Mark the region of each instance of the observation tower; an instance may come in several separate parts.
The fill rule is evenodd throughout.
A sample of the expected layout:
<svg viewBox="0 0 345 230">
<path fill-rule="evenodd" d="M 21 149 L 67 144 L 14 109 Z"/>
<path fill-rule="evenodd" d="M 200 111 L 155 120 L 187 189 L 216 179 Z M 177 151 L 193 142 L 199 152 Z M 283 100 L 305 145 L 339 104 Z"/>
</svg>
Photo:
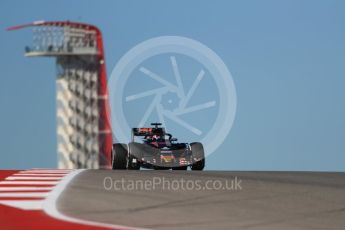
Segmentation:
<svg viewBox="0 0 345 230">
<path fill-rule="evenodd" d="M 33 39 L 32 45 L 25 47 L 25 56 L 30 57 L 54 57 L 56 60 L 57 73 L 56 80 L 57 148 L 58 162 L 58 168 L 64 169 L 81 168 L 111 168 L 111 159 L 112 137 L 108 96 L 106 71 L 102 37 L 101 31 L 96 27 L 92 25 L 67 21 L 37 21 L 30 24 L 21 25 L 9 28 L 8 30 L 15 30 L 30 27 L 32 27 Z"/>
</svg>

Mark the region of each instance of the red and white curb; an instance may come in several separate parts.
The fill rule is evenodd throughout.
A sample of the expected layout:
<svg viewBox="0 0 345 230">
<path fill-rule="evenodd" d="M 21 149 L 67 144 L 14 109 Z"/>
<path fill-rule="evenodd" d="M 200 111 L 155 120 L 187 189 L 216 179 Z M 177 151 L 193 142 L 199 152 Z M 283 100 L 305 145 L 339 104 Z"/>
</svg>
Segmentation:
<svg viewBox="0 0 345 230">
<path fill-rule="evenodd" d="M 0 181 L 0 204 L 8 206 L 25 210 L 43 210 L 43 204 L 48 195 L 53 189 L 65 176 L 71 172 L 71 170 L 53 170 L 43 169 L 41 170 L 34 170 L 20 171 L 6 178 L 2 181 Z"/>
<path fill-rule="evenodd" d="M 46 169 L 30 169 L 32 170 L 19 171 L 7 177 L 0 182 L 0 229 L 43 229 L 50 228 L 50 230 L 57 229 L 119 229 L 136 230 L 141 229 L 126 226 L 109 224 L 83 220 L 67 216 L 57 210 L 57 200 L 70 182 L 80 173 L 85 170 L 68 170 Z"/>
</svg>

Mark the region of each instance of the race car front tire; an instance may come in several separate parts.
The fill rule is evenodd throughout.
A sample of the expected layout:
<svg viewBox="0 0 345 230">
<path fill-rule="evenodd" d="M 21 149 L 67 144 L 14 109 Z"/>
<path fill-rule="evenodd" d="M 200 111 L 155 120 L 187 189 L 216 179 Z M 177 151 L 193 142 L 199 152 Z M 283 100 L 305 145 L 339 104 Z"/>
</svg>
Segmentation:
<svg viewBox="0 0 345 230">
<path fill-rule="evenodd" d="M 205 156 L 204 149 L 202 144 L 198 142 L 195 142 L 190 144 L 192 153 L 192 156 L 194 161 L 191 167 L 191 170 L 195 170 L 200 171 L 204 169 L 205 165 Z"/>
<path fill-rule="evenodd" d="M 119 170 L 123 170 L 127 169 L 128 161 L 128 151 L 127 146 L 126 144 L 118 143 L 117 144 L 113 144 L 112 161 L 112 169 Z"/>
</svg>

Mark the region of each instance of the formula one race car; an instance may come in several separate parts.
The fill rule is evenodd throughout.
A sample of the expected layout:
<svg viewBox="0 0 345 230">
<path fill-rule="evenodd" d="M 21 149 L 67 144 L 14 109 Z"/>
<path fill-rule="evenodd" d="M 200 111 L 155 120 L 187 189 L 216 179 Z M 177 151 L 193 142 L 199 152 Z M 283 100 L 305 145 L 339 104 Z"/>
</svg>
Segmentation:
<svg viewBox="0 0 345 230">
<path fill-rule="evenodd" d="M 119 143 L 113 144 L 112 157 L 112 169 L 132 169 L 137 170 L 141 168 L 183 170 L 187 170 L 188 165 L 193 170 L 203 170 L 205 163 L 205 156 L 203 146 L 200 142 L 186 143 L 177 143 L 177 139 L 173 138 L 171 134 L 165 132 L 165 128 L 161 127 L 161 123 L 152 123 L 150 124 L 155 127 L 147 128 L 132 128 L 132 140 L 128 145 Z M 136 142 L 139 137 L 142 143 Z"/>
</svg>

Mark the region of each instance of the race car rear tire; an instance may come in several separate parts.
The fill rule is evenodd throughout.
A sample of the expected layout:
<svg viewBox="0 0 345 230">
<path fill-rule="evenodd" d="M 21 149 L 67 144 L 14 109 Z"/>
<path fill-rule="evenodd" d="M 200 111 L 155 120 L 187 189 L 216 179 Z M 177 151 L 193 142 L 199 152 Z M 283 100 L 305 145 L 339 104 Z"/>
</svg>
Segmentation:
<svg viewBox="0 0 345 230">
<path fill-rule="evenodd" d="M 200 171 L 204 169 L 205 165 L 205 156 L 204 149 L 202 144 L 198 142 L 195 142 L 190 144 L 192 153 L 192 156 L 194 161 L 191 167 L 191 170 L 195 170 Z"/>
<path fill-rule="evenodd" d="M 128 145 L 119 143 L 117 144 L 113 144 L 112 161 L 112 169 L 120 170 L 124 170 L 127 169 L 128 161 L 128 151 L 127 146 Z"/>
</svg>

